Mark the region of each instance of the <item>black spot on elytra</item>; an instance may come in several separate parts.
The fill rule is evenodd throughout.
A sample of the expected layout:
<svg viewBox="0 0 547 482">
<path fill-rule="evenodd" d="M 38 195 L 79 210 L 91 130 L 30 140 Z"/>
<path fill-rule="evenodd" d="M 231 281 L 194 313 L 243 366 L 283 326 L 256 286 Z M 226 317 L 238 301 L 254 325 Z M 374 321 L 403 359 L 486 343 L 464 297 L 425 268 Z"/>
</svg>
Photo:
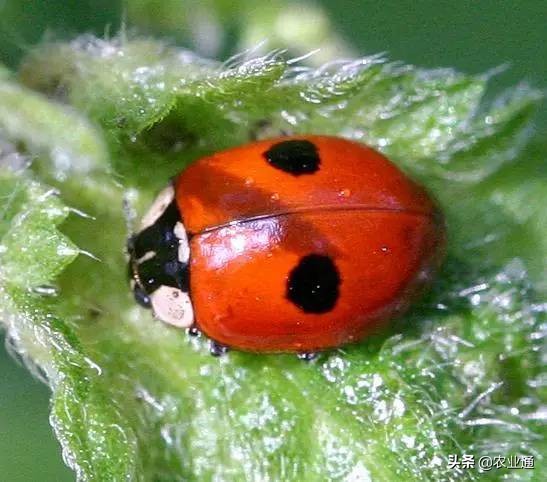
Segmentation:
<svg viewBox="0 0 547 482">
<path fill-rule="evenodd" d="M 299 263 L 290 273 L 287 285 L 287 298 L 306 313 L 314 313 L 316 314 L 325 313 L 333 309 L 338 299 L 339 295 L 340 276 L 335 264 L 330 257 L 316 254 L 312 254 L 302 258 Z"/>
<path fill-rule="evenodd" d="M 289 140 L 274 144 L 270 149 L 263 154 L 268 163 L 274 167 L 296 176 L 304 174 L 312 174 L 319 170 L 320 161 L 319 154 L 315 145 L 309 141 L 305 140 Z"/>
</svg>

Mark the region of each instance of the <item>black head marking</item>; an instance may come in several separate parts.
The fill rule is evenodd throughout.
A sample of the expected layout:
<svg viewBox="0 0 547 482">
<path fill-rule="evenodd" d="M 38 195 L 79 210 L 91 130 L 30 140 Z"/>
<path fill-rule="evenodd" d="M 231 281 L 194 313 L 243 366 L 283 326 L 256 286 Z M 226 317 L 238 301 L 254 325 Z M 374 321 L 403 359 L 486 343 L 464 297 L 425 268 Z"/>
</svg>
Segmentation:
<svg viewBox="0 0 547 482">
<path fill-rule="evenodd" d="M 269 164 L 276 168 L 293 175 L 298 176 L 304 174 L 312 174 L 319 170 L 320 162 L 319 154 L 316 146 L 308 140 L 289 140 L 275 144 L 267 151 L 263 155 Z"/>
<path fill-rule="evenodd" d="M 171 286 L 185 292 L 189 292 L 189 272 L 188 265 L 180 262 L 175 258 L 176 252 L 167 250 L 158 252 L 152 259 L 140 263 L 137 267 L 139 279 L 142 285 L 142 289 L 148 294 L 152 293 L 162 286 Z"/>
<path fill-rule="evenodd" d="M 173 200 L 153 225 L 149 226 L 129 239 L 127 245 L 130 258 L 129 265 L 129 272 L 130 278 L 135 280 L 134 289 L 134 295 L 137 301 L 144 306 L 150 306 L 150 295 L 161 286 L 170 286 L 185 292 L 189 292 L 189 265 L 179 261 L 178 256 L 179 241 L 174 232 L 175 226 L 181 219 L 175 200 Z"/>
<path fill-rule="evenodd" d="M 169 250 L 174 250 L 178 245 L 178 240 L 174 232 L 174 227 L 177 222 L 181 220 L 177 205 L 174 200 L 167 207 L 160 217 L 150 226 L 130 238 L 128 242 L 128 249 L 131 255 L 132 250 L 135 256 L 139 258 L 145 255 L 148 251 Z"/>
<path fill-rule="evenodd" d="M 286 296 L 292 302 L 306 313 L 314 313 L 316 314 L 325 313 L 333 309 L 338 299 L 339 295 L 340 276 L 336 266 L 330 257 L 324 255 L 312 254 L 302 258 L 299 263 L 291 272 L 288 279 Z"/>
</svg>

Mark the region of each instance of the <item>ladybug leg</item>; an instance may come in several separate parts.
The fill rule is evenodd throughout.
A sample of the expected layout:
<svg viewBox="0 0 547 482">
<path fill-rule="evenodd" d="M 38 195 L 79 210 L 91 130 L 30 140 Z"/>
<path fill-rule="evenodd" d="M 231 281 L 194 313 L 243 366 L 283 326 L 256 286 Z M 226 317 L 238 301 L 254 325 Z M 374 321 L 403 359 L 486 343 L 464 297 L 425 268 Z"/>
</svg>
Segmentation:
<svg viewBox="0 0 547 482">
<path fill-rule="evenodd" d="M 187 329 L 187 334 L 190 336 L 194 337 L 198 336 L 201 332 L 197 326 L 196 325 L 192 325 L 191 327 Z"/>
<path fill-rule="evenodd" d="M 315 360 L 319 355 L 319 352 L 302 352 L 297 354 L 298 359 L 308 362 Z"/>
<path fill-rule="evenodd" d="M 133 290 L 133 294 L 135 299 L 137 303 L 143 307 L 147 308 L 151 308 L 151 301 L 149 296 L 139 285 L 135 283 Z"/>
<path fill-rule="evenodd" d="M 220 344 L 212 340 L 210 342 L 210 354 L 215 357 L 219 357 L 227 353 L 229 349 L 228 347 Z"/>
</svg>

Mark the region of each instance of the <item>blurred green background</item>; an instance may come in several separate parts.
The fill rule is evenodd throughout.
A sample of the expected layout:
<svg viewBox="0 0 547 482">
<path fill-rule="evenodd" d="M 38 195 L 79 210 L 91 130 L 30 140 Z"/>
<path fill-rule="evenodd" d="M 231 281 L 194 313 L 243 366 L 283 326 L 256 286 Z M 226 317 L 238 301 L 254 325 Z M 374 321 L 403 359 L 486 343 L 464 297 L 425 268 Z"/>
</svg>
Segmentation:
<svg viewBox="0 0 547 482">
<path fill-rule="evenodd" d="M 508 68 L 492 82 L 495 90 L 524 80 L 544 89 L 547 84 L 547 42 L 545 24 L 547 4 L 544 0 L 511 1 L 507 0 L 413 1 L 324 0 L 314 5 L 322 5 L 333 27 L 358 55 L 385 52 L 390 58 L 427 67 L 452 67 L 470 73 L 480 73 L 505 64 Z M 115 0 L 0 0 L 0 62 L 16 68 L 20 59 L 32 45 L 44 39 L 66 39 L 87 31 L 101 36 L 116 32 L 126 20 L 129 28 L 135 27 L 138 33 L 166 33 L 176 43 L 191 45 L 191 36 L 177 28 L 177 16 L 165 18 L 165 12 L 174 7 L 179 9 L 185 4 L 184 0 L 147 1 L 137 0 L 127 3 Z M 48 390 L 3 351 L 0 355 L 1 384 L 0 391 L 0 479 L 7 481 L 53 481 L 74 480 L 71 472 L 62 465 L 59 448 L 48 425 Z M 220 8 L 222 25 L 226 25 L 226 38 L 233 48 L 239 12 L 230 8 L 235 4 L 247 12 L 254 9 L 254 18 L 264 17 L 263 12 L 283 4 L 275 1 L 231 2 L 210 0 Z M 547 124 L 547 113 L 543 108 L 538 124 L 542 136 Z M 221 56 L 230 52 L 230 48 L 218 51 Z M 312 23 L 309 27 L 312 31 L 317 26 Z M 164 11 L 156 9 L 160 3 Z"/>
</svg>

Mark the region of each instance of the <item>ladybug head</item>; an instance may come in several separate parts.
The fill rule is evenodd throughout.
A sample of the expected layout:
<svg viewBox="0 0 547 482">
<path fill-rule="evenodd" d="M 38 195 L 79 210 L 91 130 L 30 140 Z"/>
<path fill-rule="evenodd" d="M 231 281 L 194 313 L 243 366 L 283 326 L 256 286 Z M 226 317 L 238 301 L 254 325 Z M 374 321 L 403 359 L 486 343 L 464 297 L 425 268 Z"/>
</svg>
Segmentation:
<svg viewBox="0 0 547 482">
<path fill-rule="evenodd" d="M 182 327 L 190 327 L 193 323 L 193 309 L 189 294 L 189 247 L 188 238 L 175 199 L 173 186 L 171 184 L 159 194 L 142 220 L 140 231 L 129 238 L 127 245 L 129 257 L 129 274 L 131 287 L 138 303 L 153 310 L 156 317 L 167 323 Z"/>
</svg>

